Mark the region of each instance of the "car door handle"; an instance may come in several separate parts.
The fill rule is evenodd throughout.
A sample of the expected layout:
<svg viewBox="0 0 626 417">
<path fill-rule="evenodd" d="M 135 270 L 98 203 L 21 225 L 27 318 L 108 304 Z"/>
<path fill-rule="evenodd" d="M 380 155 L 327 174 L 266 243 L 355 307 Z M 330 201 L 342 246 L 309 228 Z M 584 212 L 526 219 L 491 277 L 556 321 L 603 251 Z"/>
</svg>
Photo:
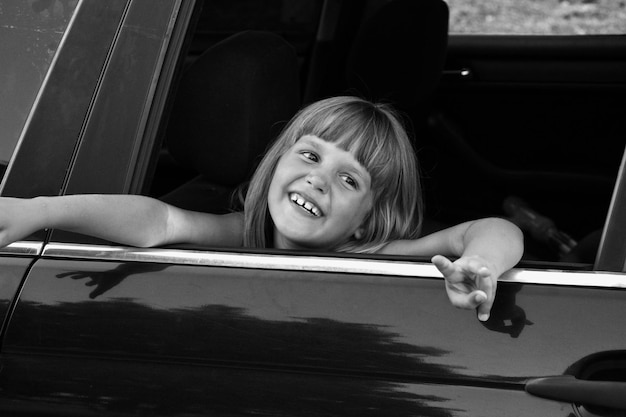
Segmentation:
<svg viewBox="0 0 626 417">
<path fill-rule="evenodd" d="M 626 410 L 626 382 L 610 381 L 594 381 L 578 379 L 570 375 L 564 375 L 532 379 L 526 383 L 525 389 L 529 394 L 548 399 L 585 405 L 593 405 L 622 410 Z"/>
</svg>

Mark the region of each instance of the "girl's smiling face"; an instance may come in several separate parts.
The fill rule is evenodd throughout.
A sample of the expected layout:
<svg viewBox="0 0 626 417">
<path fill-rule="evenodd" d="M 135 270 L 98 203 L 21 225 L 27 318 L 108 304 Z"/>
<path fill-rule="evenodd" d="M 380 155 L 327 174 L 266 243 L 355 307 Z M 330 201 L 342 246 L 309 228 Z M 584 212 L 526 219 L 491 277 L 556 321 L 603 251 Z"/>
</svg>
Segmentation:
<svg viewBox="0 0 626 417">
<path fill-rule="evenodd" d="M 289 148 L 277 163 L 268 193 L 268 206 L 274 225 L 274 247 L 285 249 L 306 249 L 329 250 L 346 241 L 356 234 L 372 206 L 371 177 L 365 168 L 354 158 L 353 154 L 340 148 L 313 135 L 305 135 Z"/>
</svg>

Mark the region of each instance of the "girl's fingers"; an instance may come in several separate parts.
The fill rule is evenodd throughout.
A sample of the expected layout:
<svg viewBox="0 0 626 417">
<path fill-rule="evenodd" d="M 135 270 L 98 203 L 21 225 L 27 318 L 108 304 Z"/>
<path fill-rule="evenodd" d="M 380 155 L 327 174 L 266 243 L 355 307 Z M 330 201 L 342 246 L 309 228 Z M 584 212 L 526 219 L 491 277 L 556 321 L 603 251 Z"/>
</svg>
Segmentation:
<svg viewBox="0 0 626 417">
<path fill-rule="evenodd" d="M 440 255 L 436 255 L 431 260 L 447 281 L 446 288 L 450 301 L 456 308 L 471 309 L 476 309 L 479 321 L 485 321 L 489 319 L 495 291 L 495 285 L 492 278 L 490 269 L 480 259 L 461 259 L 455 263 L 451 262 L 448 258 Z M 469 285 L 469 282 L 474 282 Z"/>
<path fill-rule="evenodd" d="M 472 310 L 477 308 L 484 303 L 487 298 L 486 294 L 483 291 L 477 290 L 468 294 L 464 293 L 452 292 L 448 293 L 450 301 L 452 305 L 458 308 Z"/>
<path fill-rule="evenodd" d="M 479 305 L 477 309 L 477 315 L 479 320 L 484 322 L 488 320 L 490 316 L 490 313 L 491 305 L 487 305 L 487 303 L 482 303 L 484 304 Z"/>
<path fill-rule="evenodd" d="M 444 277 L 448 277 L 453 274 L 456 270 L 456 268 L 450 260 L 444 256 L 440 255 L 436 255 L 430 260 L 437 268 L 441 272 Z"/>
<path fill-rule="evenodd" d="M 495 287 L 490 275 L 490 274 L 485 275 L 487 276 L 482 276 L 478 279 L 481 281 L 481 287 L 484 291 L 485 298 L 484 301 L 477 306 L 478 319 L 481 321 L 487 321 L 490 316 L 490 311 L 492 307 L 494 301 L 495 295 Z"/>
</svg>

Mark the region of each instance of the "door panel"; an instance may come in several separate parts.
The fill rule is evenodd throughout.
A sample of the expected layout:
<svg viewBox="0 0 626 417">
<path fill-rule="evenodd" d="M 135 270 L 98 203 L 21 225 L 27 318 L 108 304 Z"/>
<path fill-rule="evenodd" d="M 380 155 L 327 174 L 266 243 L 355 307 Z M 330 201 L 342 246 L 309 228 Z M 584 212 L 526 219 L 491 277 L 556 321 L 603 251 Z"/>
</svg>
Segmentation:
<svg viewBox="0 0 626 417">
<path fill-rule="evenodd" d="M 13 388 L 1 387 L 14 398 L 28 398 L 32 384 L 41 387 L 43 403 L 54 401 L 59 392 L 78 401 L 102 391 L 120 399 L 121 384 L 144 392 L 127 400 L 136 408 L 149 391 L 157 402 L 172 389 L 168 377 L 180 378 L 182 392 L 194 391 L 189 399 L 204 404 L 197 390 L 209 390 L 210 399 L 220 389 L 207 387 L 213 378 L 224 382 L 222 387 L 228 394 L 247 386 L 243 392 L 265 391 L 266 395 L 299 398 L 321 406 L 334 395 L 359 408 L 362 401 L 350 402 L 362 381 L 382 387 L 361 393 L 374 403 L 382 391 L 404 398 L 434 407 L 443 400 L 447 409 L 466 410 L 469 415 L 501 410 L 512 400 L 522 415 L 533 415 L 539 406 L 551 415 L 567 415 L 565 405 L 535 398 L 523 392 L 525 380 L 538 376 L 561 375 L 584 358 L 604 352 L 624 351 L 626 319 L 622 313 L 626 295 L 623 290 L 501 282 L 491 320 L 483 324 L 472 313 L 450 307 L 439 278 L 362 275 L 331 272 L 268 270 L 224 267 L 44 259 L 38 262 L 28 278 L 6 336 L 4 353 L 11 378 L 19 376 Z M 326 390 L 338 379 L 347 384 L 346 390 L 329 394 Z M 52 380 L 66 380 L 63 391 L 51 391 Z M 302 387 L 307 387 L 310 400 L 303 399 Z M 118 381 L 116 388 L 102 381 Z M 68 378 L 67 368 L 76 370 Z M 82 369 L 100 368 L 97 373 Z M 493 392 L 493 401 L 484 401 Z M 146 389 L 145 381 L 155 381 Z M 49 365 L 40 367 L 42 358 Z"/>
</svg>

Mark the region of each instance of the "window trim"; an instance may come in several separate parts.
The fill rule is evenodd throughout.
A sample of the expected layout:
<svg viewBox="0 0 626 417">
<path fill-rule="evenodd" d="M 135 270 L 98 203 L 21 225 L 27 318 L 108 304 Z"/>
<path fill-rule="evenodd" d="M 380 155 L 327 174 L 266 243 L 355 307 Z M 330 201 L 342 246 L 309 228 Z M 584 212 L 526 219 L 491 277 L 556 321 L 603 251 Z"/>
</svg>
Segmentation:
<svg viewBox="0 0 626 417">
<path fill-rule="evenodd" d="M 243 251 L 195 250 L 160 248 L 138 248 L 102 245 L 94 245 L 50 243 L 43 248 L 42 256 L 46 258 L 69 259 L 78 259 L 96 261 L 139 262 L 210 267 L 226 267 L 252 269 L 269 269 L 329 273 L 338 273 L 442 279 L 441 275 L 433 264 L 421 261 L 353 258 L 349 257 L 337 257 L 327 254 L 314 255 L 310 254 L 294 254 L 256 253 Z M 546 285 L 626 289 L 626 274 L 610 272 L 586 271 L 548 270 L 515 268 L 500 276 L 499 282 Z"/>
<path fill-rule="evenodd" d="M 607 216 L 596 258 L 594 269 L 606 271 L 619 271 L 626 272 L 626 235 L 624 232 L 626 229 L 626 151 L 625 149 L 622 159 Z"/>
<path fill-rule="evenodd" d="M 21 256 L 37 256 L 41 254 L 43 250 L 44 244 L 43 242 L 27 241 L 19 241 L 11 244 L 3 248 L 0 248 L 0 255 Z"/>
</svg>

